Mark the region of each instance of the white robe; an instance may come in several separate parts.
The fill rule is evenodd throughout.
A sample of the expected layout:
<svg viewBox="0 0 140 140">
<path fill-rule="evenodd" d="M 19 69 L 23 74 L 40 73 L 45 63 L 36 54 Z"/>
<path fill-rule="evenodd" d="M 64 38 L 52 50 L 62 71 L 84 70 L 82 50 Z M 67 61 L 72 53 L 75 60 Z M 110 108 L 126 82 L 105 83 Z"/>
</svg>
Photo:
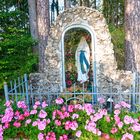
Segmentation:
<svg viewBox="0 0 140 140">
<path fill-rule="evenodd" d="M 83 64 L 85 71 L 85 73 L 82 73 L 81 69 L 80 60 L 80 51 L 84 51 L 84 54 L 87 61 L 90 66 L 90 50 L 85 38 L 83 37 L 82 37 L 79 44 L 78 45 L 75 55 L 76 63 L 74 64 L 76 64 L 78 76 L 77 81 L 80 81 L 78 82 L 83 83 L 87 81 L 89 77 L 88 78 L 89 67 L 88 69 L 85 63 L 83 63 Z"/>
</svg>

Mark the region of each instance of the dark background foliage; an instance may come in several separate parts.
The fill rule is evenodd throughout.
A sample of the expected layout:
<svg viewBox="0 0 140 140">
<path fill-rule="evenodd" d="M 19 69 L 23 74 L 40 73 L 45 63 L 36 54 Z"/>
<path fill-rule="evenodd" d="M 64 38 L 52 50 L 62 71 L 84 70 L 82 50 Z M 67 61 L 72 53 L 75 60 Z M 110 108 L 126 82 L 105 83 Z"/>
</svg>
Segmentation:
<svg viewBox="0 0 140 140">
<path fill-rule="evenodd" d="M 1 94 L 3 91 L 3 83 L 4 81 L 9 82 L 12 78 L 12 80 L 24 74 L 25 73 L 29 73 L 36 70 L 35 69 L 37 61 L 37 57 L 32 53 L 32 49 L 36 42 L 31 38 L 29 30 L 28 13 L 28 8 L 27 1 L 25 0 L 15 1 L 17 0 L 0 0 L 0 50 L 0 88 Z"/>
</svg>

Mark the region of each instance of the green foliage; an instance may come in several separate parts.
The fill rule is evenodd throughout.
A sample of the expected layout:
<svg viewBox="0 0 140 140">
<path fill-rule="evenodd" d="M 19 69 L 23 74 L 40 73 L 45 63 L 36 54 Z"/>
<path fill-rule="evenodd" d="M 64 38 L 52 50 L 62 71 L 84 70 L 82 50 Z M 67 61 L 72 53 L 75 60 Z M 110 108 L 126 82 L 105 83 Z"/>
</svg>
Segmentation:
<svg viewBox="0 0 140 140">
<path fill-rule="evenodd" d="M 35 71 L 35 66 L 37 62 L 37 56 L 36 56 L 32 53 L 33 47 L 36 43 L 31 37 L 29 34 L 29 30 L 28 15 L 27 11 L 28 9 L 27 5 L 27 0 L 16 1 L 14 0 L 10 1 L 6 0 L 2 1 L 0 0 L 1 4 L 0 5 L 0 26 L 0 75 L 0 91 L 2 90 L 4 81 L 9 82 L 9 80 L 12 80 L 25 73 L 29 73 L 33 71 Z"/>
<path fill-rule="evenodd" d="M 109 25 L 109 29 L 111 34 L 112 42 L 114 46 L 114 51 L 118 66 L 118 69 L 124 69 L 125 58 L 124 49 L 124 44 L 125 36 L 124 27 L 116 27 L 113 25 Z"/>
<path fill-rule="evenodd" d="M 5 103 L 5 98 L 0 96 L 0 110 L 1 114 L 4 114 L 4 112 L 6 108 L 4 105 Z"/>
<path fill-rule="evenodd" d="M 118 67 L 118 69 L 124 69 L 124 57 L 125 59 L 124 50 L 124 42 L 125 38 L 124 29 L 124 0 L 113 1 L 111 0 L 103 0 L 103 9 L 102 11 L 106 19 L 107 23 L 109 26 L 110 31 L 112 39 L 113 45 L 114 43 L 114 48 L 115 56 L 117 61 Z"/>
<path fill-rule="evenodd" d="M 32 70 L 33 72 L 33 65 L 35 65 L 37 61 L 37 57 L 32 53 L 32 47 L 35 43 L 34 42 L 29 35 L 23 35 L 23 34 L 16 31 L 17 34 L 13 33 L 14 31 L 14 29 L 9 29 L 11 33 L 10 34 L 4 33 L 0 34 L 2 39 L 2 40 L 0 43 L 0 88 L 2 88 L 4 80 L 8 82 L 10 79 L 13 79 L 20 75 L 22 75 L 25 73 L 30 73 Z"/>
<path fill-rule="evenodd" d="M 102 10 L 108 24 L 112 24 L 117 27 L 122 26 L 124 23 L 124 0 L 119 0 L 115 1 L 109 0 L 103 0 L 103 8 Z"/>
</svg>

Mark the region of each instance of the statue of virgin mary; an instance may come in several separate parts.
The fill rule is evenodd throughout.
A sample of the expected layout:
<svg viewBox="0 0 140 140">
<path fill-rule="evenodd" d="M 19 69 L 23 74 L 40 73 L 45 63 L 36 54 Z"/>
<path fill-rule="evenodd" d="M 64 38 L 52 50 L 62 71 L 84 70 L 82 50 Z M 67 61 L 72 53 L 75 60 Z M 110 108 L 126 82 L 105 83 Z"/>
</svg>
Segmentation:
<svg viewBox="0 0 140 140">
<path fill-rule="evenodd" d="M 86 41 L 85 37 L 82 37 L 79 44 L 78 45 L 75 55 L 76 63 L 75 62 L 76 66 L 78 75 L 77 81 L 80 81 L 78 82 L 83 83 L 87 81 L 89 77 L 88 78 L 88 74 L 90 66 L 90 50 L 87 42 Z"/>
</svg>

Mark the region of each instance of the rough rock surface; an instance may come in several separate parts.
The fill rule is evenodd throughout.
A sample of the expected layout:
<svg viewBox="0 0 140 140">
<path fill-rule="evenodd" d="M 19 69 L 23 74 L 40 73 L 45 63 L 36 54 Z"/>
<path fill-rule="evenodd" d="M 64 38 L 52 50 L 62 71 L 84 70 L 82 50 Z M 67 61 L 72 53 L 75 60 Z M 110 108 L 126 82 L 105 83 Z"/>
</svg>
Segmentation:
<svg viewBox="0 0 140 140">
<path fill-rule="evenodd" d="M 110 82 L 112 83 L 113 90 L 114 92 L 118 92 L 118 88 L 120 88 L 120 84 L 123 90 L 126 90 L 130 85 L 132 80 L 132 76 L 131 72 L 129 72 L 121 71 L 117 70 L 117 64 L 114 56 L 113 45 L 111 42 L 111 36 L 108 29 L 105 19 L 101 13 L 100 13 L 96 10 L 85 7 L 77 7 L 75 8 L 69 9 L 60 14 L 54 24 L 51 28 L 48 40 L 48 44 L 45 51 L 45 65 L 44 74 L 38 75 L 40 74 L 32 74 L 31 77 L 32 80 L 35 79 L 40 82 L 45 82 L 50 87 L 50 91 L 53 92 L 60 92 L 63 88 L 63 74 L 62 67 L 63 61 L 62 54 L 63 50 L 62 50 L 64 46 L 62 46 L 62 35 L 65 30 L 69 27 L 75 25 L 85 25 L 85 27 L 89 27 L 93 30 L 96 40 L 92 40 L 95 44 L 96 45 L 91 47 L 95 47 L 94 54 L 91 55 L 95 55 L 96 60 L 97 86 L 101 88 L 103 93 L 108 91 L 108 87 Z"/>
</svg>

